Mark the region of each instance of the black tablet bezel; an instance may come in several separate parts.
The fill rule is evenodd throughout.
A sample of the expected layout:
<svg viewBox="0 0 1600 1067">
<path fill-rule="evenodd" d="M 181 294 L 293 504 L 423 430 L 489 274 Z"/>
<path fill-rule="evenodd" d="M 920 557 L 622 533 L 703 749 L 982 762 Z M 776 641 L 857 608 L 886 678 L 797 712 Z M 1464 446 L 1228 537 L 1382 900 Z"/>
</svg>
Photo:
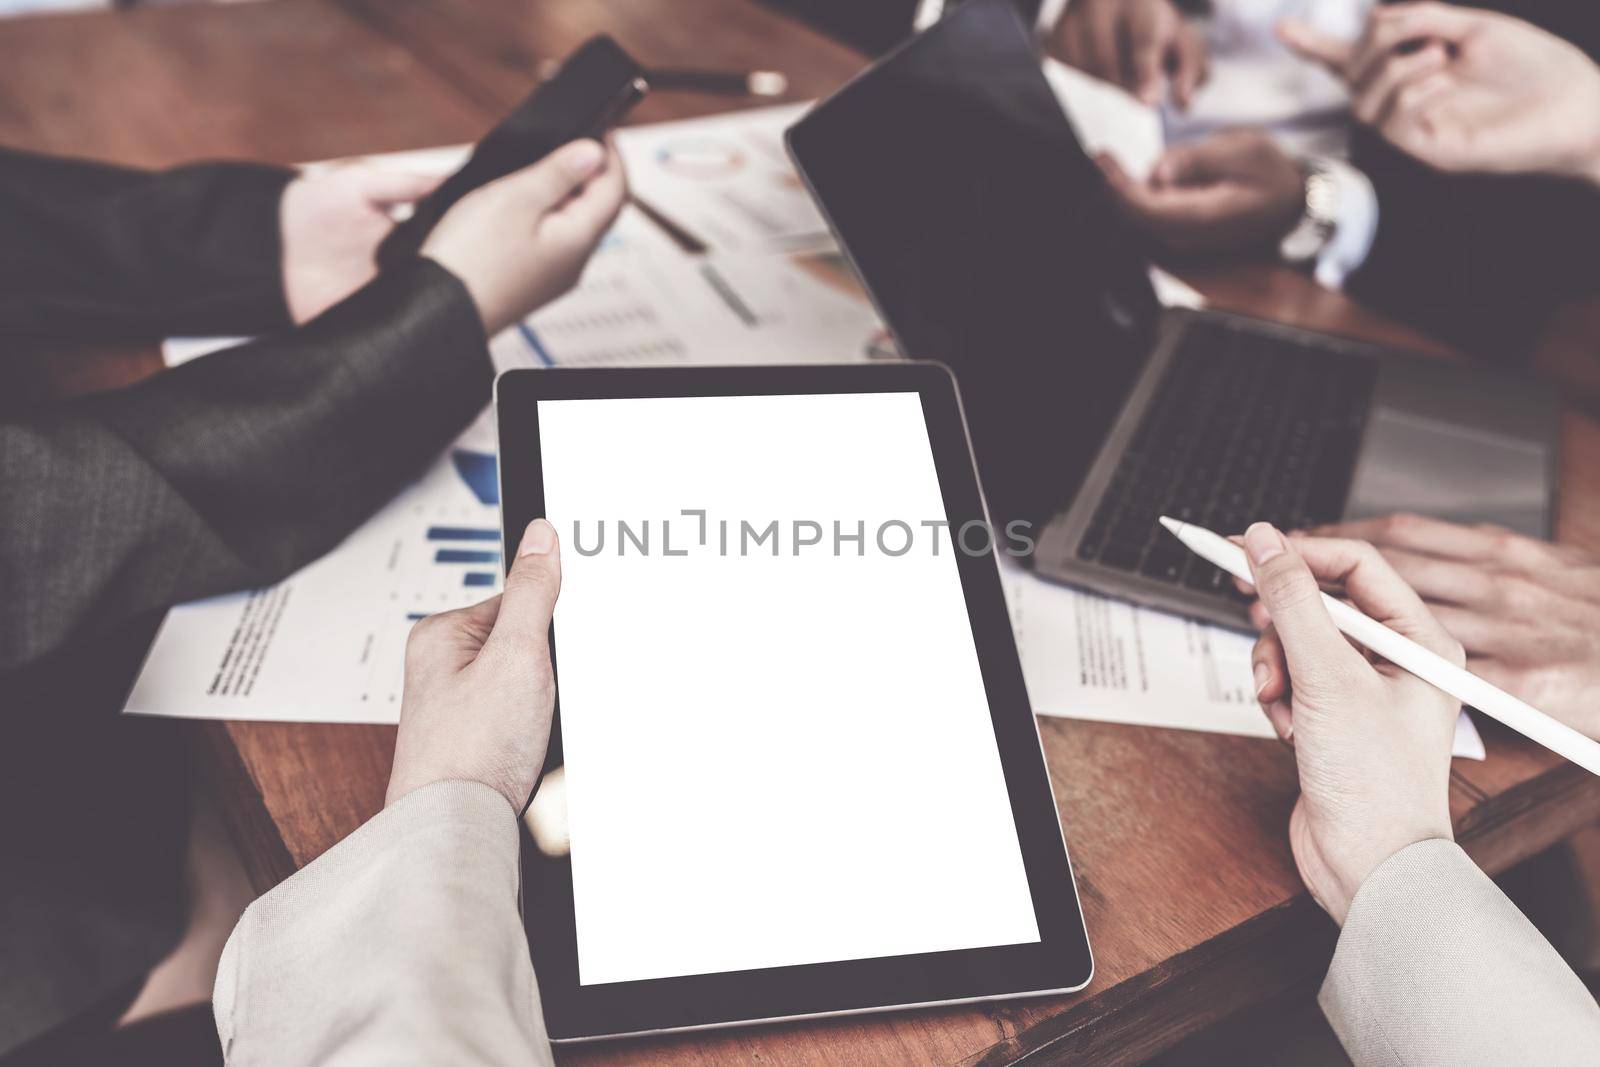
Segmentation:
<svg viewBox="0 0 1600 1067">
<path fill-rule="evenodd" d="M 984 555 L 955 554 L 1041 939 L 1035 943 L 585 986 L 578 983 L 570 860 L 543 857 L 523 834 L 523 913 L 550 1036 L 558 1041 L 1070 991 L 1085 987 L 1093 974 L 1093 962 L 1038 731 L 1028 697 L 993 551 Z M 940 363 L 905 363 L 856 365 L 513 370 L 500 375 L 496 385 L 502 512 L 508 561 L 526 524 L 545 513 L 537 406 L 540 400 L 916 392 L 920 396 L 950 530 L 986 516 L 953 376 Z M 559 689 L 548 769 L 561 763 Z M 552 651 L 559 687 L 559 661 L 551 633 Z"/>
</svg>

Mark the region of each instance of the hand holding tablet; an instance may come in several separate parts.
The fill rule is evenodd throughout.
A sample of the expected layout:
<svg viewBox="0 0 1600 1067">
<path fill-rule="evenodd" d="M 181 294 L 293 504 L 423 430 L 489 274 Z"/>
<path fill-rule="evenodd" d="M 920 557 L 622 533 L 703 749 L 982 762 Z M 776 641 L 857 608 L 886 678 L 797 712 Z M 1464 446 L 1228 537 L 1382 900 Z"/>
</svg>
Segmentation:
<svg viewBox="0 0 1600 1067">
<path fill-rule="evenodd" d="M 559 698 L 549 766 L 564 765 L 571 855 L 551 858 L 525 848 L 524 911 L 551 1035 L 558 1040 L 1069 990 L 1086 984 L 1093 968 L 1034 720 L 1023 686 L 993 552 L 1013 545 L 1012 532 L 988 530 L 952 379 L 936 364 L 875 366 L 512 371 L 497 384 L 504 524 L 516 532 L 540 514 L 553 521 L 563 542 L 564 587 L 551 632 Z"/>
</svg>

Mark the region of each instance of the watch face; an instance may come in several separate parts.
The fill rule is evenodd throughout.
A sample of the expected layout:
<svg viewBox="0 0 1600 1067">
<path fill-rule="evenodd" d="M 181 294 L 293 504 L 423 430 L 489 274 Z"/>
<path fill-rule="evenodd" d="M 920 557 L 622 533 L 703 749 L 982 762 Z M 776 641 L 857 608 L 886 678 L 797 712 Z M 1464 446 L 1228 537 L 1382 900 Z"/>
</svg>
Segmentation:
<svg viewBox="0 0 1600 1067">
<path fill-rule="evenodd" d="M 1331 228 L 1337 216 L 1338 200 L 1338 189 L 1335 180 L 1327 173 L 1313 169 L 1306 180 L 1306 213 L 1313 219 Z"/>
<path fill-rule="evenodd" d="M 1313 165 L 1308 167 L 1305 185 L 1305 206 L 1303 215 L 1291 232 L 1284 237 L 1279 248 L 1281 257 L 1292 263 L 1305 263 L 1319 255 L 1334 233 L 1337 219 L 1338 189 L 1336 179 Z"/>
</svg>

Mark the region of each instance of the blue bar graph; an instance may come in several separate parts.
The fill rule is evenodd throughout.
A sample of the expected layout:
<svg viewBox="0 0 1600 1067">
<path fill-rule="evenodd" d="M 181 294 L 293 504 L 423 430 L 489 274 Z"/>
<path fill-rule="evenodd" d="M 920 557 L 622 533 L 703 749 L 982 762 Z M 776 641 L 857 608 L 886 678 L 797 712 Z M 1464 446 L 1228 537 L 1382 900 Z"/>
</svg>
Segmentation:
<svg viewBox="0 0 1600 1067">
<path fill-rule="evenodd" d="M 498 551 L 482 549 L 439 548 L 435 556 L 435 563 L 461 563 L 494 564 L 499 562 L 500 556 Z"/>
<path fill-rule="evenodd" d="M 518 323 L 518 330 L 533 350 L 536 357 L 544 366 L 550 367 L 556 365 L 556 361 L 542 343 L 536 333 L 525 323 Z"/>
<path fill-rule="evenodd" d="M 456 471 L 481 503 L 485 505 L 497 505 L 499 501 L 497 458 L 493 454 L 464 449 L 454 449 L 450 455 Z"/>
<path fill-rule="evenodd" d="M 463 584 L 467 587 L 491 587 L 495 584 L 497 576 L 495 572 L 468 571 L 463 575 Z"/>
<path fill-rule="evenodd" d="M 475 542 L 490 541 L 498 542 L 501 536 L 500 530 L 493 528 L 433 526 L 428 529 L 426 536 L 429 541 L 471 541 Z"/>
</svg>

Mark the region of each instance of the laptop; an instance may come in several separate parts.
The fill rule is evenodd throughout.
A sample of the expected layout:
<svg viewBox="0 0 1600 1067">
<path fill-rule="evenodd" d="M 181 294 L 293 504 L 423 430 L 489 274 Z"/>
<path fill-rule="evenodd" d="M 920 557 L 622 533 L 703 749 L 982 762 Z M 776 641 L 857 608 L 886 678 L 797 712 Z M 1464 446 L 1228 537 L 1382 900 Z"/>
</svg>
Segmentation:
<svg viewBox="0 0 1600 1067">
<path fill-rule="evenodd" d="M 791 156 L 905 356 L 946 363 L 956 375 L 992 523 L 1023 523 L 1033 546 L 1025 561 L 1041 575 L 1237 627 L 1244 622 L 1243 602 L 1224 574 L 1190 554 L 1157 524 L 1162 513 L 1229 534 L 1262 519 L 1287 529 L 1401 511 L 1500 524 L 1534 536 L 1549 536 L 1555 499 L 1558 411 L 1554 395 L 1535 383 L 1489 369 L 1421 357 L 1238 315 L 1160 306 L 1140 236 L 1123 218 L 1096 164 L 1085 154 L 1040 67 L 1030 34 L 1008 0 L 972 0 L 879 61 L 803 117 L 786 135 Z"/>
</svg>

